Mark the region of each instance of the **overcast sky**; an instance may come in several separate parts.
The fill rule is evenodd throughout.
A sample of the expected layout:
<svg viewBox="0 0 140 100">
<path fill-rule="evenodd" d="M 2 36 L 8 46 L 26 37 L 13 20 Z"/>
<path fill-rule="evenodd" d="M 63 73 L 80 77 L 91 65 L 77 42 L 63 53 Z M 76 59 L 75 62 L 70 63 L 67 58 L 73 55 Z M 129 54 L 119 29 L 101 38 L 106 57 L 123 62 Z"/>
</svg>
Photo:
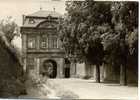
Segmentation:
<svg viewBox="0 0 140 100">
<path fill-rule="evenodd" d="M 40 6 L 42 9 L 43 10 L 48 10 L 52 11 L 55 6 L 55 11 L 60 13 L 63 14 L 65 13 L 65 1 L 63 0 L 0 0 L 0 20 L 3 19 L 4 19 L 8 16 L 12 16 L 16 23 L 20 26 L 22 25 L 22 17 L 23 13 L 25 15 L 31 14 L 40 10 Z M 13 44 L 17 46 L 19 48 L 21 48 L 21 38 L 19 37 L 15 37 L 14 41 L 13 39 Z"/>
<path fill-rule="evenodd" d="M 0 0 L 0 19 L 2 19 L 8 16 L 12 16 L 15 20 L 18 25 L 21 25 L 22 21 L 22 17 L 23 13 L 25 15 L 33 13 L 39 10 L 41 6 L 43 10 L 53 10 L 53 7 L 55 7 L 55 10 L 60 13 L 63 14 L 64 14 L 65 10 L 65 4 L 64 0 Z"/>
</svg>

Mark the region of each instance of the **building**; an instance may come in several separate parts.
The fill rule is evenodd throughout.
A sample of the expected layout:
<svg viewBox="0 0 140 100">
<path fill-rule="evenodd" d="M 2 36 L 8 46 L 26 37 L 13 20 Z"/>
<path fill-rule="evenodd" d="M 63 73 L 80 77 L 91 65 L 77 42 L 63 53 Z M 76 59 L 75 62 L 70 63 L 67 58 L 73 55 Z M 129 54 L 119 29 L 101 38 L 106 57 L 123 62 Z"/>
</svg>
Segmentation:
<svg viewBox="0 0 140 100">
<path fill-rule="evenodd" d="M 68 77 L 72 76 L 74 68 L 70 68 L 70 62 L 69 62 L 65 59 L 65 55 L 64 51 L 62 47 L 62 44 L 58 37 L 58 33 L 59 35 L 57 28 L 59 23 L 62 18 L 62 15 L 54 11 L 49 11 L 39 10 L 39 11 L 32 14 L 28 15 L 27 16 L 23 15 L 23 25 L 21 26 L 22 42 L 23 59 L 24 65 L 24 69 L 29 75 L 33 70 L 38 76 L 39 74 L 46 75 L 47 75 L 52 78 L 56 78 L 56 77 L 60 78 L 64 77 Z"/>
</svg>

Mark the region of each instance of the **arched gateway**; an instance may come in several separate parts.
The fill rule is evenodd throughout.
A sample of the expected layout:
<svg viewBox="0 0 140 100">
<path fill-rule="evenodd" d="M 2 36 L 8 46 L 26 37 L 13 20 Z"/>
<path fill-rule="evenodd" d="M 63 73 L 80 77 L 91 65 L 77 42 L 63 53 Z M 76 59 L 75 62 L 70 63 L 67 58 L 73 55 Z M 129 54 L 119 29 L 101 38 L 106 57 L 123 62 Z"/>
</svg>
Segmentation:
<svg viewBox="0 0 140 100">
<path fill-rule="evenodd" d="M 43 76 L 46 76 L 50 78 L 56 78 L 57 74 L 57 63 L 53 60 L 45 60 L 43 63 L 43 67 L 42 65 L 43 69 L 41 73 Z"/>
</svg>

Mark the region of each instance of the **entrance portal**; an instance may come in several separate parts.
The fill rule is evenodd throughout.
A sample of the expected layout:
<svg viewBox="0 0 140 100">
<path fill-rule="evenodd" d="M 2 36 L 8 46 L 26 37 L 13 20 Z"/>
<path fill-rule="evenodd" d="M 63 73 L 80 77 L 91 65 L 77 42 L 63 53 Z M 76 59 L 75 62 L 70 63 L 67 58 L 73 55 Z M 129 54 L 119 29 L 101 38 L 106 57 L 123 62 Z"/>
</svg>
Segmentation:
<svg viewBox="0 0 140 100">
<path fill-rule="evenodd" d="M 56 78 L 57 74 L 57 65 L 55 61 L 53 60 L 45 60 L 43 64 L 43 70 L 42 75 L 44 76 L 48 76 L 50 78 Z"/>
</svg>

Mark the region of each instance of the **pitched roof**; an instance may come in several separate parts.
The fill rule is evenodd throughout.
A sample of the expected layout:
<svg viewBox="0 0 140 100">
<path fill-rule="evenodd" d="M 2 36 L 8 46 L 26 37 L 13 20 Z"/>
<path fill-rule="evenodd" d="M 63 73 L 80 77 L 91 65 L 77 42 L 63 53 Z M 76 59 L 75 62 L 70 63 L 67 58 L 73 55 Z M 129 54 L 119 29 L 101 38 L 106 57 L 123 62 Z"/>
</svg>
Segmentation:
<svg viewBox="0 0 140 100">
<path fill-rule="evenodd" d="M 50 15 L 50 16 L 55 17 L 59 17 L 63 16 L 59 13 L 54 11 L 40 10 L 32 14 L 27 15 L 27 16 L 36 17 L 46 17 Z"/>
</svg>

